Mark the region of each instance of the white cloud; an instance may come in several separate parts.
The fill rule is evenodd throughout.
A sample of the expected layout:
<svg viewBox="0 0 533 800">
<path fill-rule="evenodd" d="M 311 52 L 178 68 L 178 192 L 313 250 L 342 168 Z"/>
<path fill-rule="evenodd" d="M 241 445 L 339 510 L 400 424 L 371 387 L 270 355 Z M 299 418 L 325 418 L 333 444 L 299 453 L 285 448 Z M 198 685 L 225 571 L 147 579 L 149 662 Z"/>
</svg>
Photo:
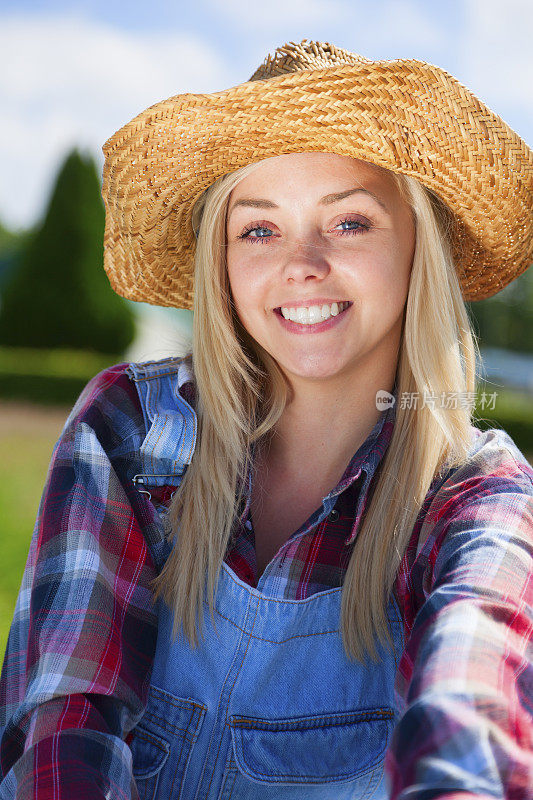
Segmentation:
<svg viewBox="0 0 533 800">
<path fill-rule="evenodd" d="M 464 52 L 463 56 L 465 79 L 471 89 L 490 105 L 494 105 L 497 112 L 500 105 L 524 107 L 530 111 L 533 99 L 533 48 L 531 44 L 533 25 L 533 4 L 528 0 L 508 0 L 502 5 L 499 0 L 466 0 L 466 28 L 464 34 Z"/>
<path fill-rule="evenodd" d="M 3 111 L 0 139 L 3 179 L 0 189 L 0 219 L 10 226 L 30 225 L 42 209 L 44 186 L 49 185 L 55 171 L 67 148 L 76 145 L 86 148 L 99 157 L 102 144 L 118 128 L 150 104 L 183 91 L 214 91 L 232 84 L 223 60 L 202 38 L 186 34 L 154 34 L 125 32 L 75 16 L 64 17 L 15 15 L 3 17 L 0 27 L 0 47 L 3 63 L 0 73 L 0 101 Z"/>
</svg>

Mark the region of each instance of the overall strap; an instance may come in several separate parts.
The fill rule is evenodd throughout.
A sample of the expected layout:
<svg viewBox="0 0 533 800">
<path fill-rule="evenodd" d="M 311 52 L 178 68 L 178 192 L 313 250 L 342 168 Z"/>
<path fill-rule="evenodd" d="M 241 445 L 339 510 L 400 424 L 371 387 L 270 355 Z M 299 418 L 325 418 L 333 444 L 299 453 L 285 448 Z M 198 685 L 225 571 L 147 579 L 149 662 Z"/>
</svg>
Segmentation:
<svg viewBox="0 0 533 800">
<path fill-rule="evenodd" d="M 197 430 L 197 418 L 194 410 L 179 393 L 179 389 L 185 382 L 193 380 L 190 365 L 178 356 L 155 361 L 132 363 L 125 370 L 136 386 L 142 409 L 147 433 L 140 449 L 142 471 L 133 478 L 135 485 L 149 487 L 168 485 L 179 486 L 182 477 L 192 458 L 196 442 Z"/>
</svg>

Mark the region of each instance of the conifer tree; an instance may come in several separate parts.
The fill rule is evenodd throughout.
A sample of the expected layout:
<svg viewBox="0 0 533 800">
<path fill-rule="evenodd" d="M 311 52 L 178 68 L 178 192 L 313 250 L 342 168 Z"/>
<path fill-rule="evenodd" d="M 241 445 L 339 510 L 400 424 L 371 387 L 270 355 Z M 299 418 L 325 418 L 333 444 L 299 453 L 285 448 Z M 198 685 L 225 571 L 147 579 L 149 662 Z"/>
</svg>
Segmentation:
<svg viewBox="0 0 533 800">
<path fill-rule="evenodd" d="M 0 310 L 0 342 L 5 345 L 50 348 L 64 347 L 86 349 L 104 353 L 120 354 L 129 344 L 134 336 L 134 318 L 128 304 L 112 290 L 103 268 L 104 207 L 94 160 L 74 150 L 69 154 L 59 171 L 43 221 L 31 236 L 9 281 L 2 291 Z"/>
</svg>

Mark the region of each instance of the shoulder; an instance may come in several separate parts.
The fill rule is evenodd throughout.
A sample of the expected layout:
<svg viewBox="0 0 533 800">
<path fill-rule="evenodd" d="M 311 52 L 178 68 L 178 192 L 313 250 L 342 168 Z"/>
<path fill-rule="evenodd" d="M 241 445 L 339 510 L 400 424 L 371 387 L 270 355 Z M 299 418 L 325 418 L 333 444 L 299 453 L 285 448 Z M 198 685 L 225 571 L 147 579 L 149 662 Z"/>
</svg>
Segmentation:
<svg viewBox="0 0 533 800">
<path fill-rule="evenodd" d="M 173 357 L 156 361 L 134 362 L 122 362 L 104 369 L 89 380 L 79 396 L 66 421 L 64 431 L 73 430 L 83 425 L 87 425 L 98 434 L 110 436 L 117 441 L 135 437 L 144 438 L 150 423 L 147 414 L 148 401 L 147 397 L 150 386 L 152 396 L 162 394 L 162 385 L 167 384 L 171 390 L 186 390 L 194 386 L 190 361 L 187 357 Z M 158 391 L 153 390 L 158 383 Z"/>
<path fill-rule="evenodd" d="M 73 447 L 77 450 L 87 445 L 88 438 L 97 440 L 106 453 L 111 457 L 115 451 L 120 451 L 122 443 L 142 436 L 143 427 L 143 416 L 136 389 L 129 377 L 127 371 L 129 364 L 125 362 L 107 367 L 90 379 L 81 392 L 67 418 L 59 442 L 59 448 L 65 452 Z"/>
<path fill-rule="evenodd" d="M 499 429 L 490 429 L 482 431 L 471 425 L 471 446 L 466 459 L 461 465 L 450 470 L 440 488 L 438 494 L 441 499 L 445 496 L 453 495 L 455 499 L 455 506 L 461 506 L 473 499 L 503 493 L 514 493 L 533 496 L 533 469 L 526 458 L 506 431 Z"/>
<path fill-rule="evenodd" d="M 129 378 L 135 385 L 145 412 L 148 407 L 153 408 L 166 406 L 171 407 L 183 408 L 183 399 L 194 410 L 196 403 L 196 383 L 193 370 L 191 353 L 180 357 L 176 356 L 155 360 L 128 364 L 126 371 Z"/>
<path fill-rule="evenodd" d="M 492 428 L 483 431 L 471 425 L 472 443 L 468 456 L 468 463 L 477 465 L 480 470 L 484 472 L 506 470 L 510 470 L 526 476 L 526 483 L 531 484 L 533 477 L 533 469 L 525 456 L 510 436 L 505 430 Z"/>
<path fill-rule="evenodd" d="M 463 463 L 453 468 L 435 480 L 426 498 L 418 540 L 417 555 L 423 550 L 426 556 L 434 561 L 442 544 L 455 536 L 457 542 L 468 531 L 484 532 L 495 541 L 502 537 L 506 540 L 516 534 L 525 542 L 533 537 L 533 469 L 515 443 L 504 430 L 492 429 L 483 431 L 471 426 L 471 446 L 467 457 Z"/>
<path fill-rule="evenodd" d="M 100 464 L 111 465 L 124 484 L 143 484 L 145 489 L 167 486 L 178 486 L 195 450 L 197 433 L 197 419 L 195 409 L 195 385 L 190 357 L 185 356 L 142 362 L 126 362 L 112 366 L 95 375 L 84 388 L 69 416 L 60 439 L 56 455 L 65 465 L 72 464 L 79 470 L 85 470 L 89 461 L 93 470 Z"/>
</svg>

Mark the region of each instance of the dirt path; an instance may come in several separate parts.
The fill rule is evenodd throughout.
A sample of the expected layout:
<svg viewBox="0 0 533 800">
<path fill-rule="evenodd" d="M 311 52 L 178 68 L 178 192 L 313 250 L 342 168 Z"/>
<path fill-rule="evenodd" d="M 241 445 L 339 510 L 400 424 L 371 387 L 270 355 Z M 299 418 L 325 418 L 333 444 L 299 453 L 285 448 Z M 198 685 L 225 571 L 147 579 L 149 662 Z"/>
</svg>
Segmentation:
<svg viewBox="0 0 533 800">
<path fill-rule="evenodd" d="M 13 434 L 21 433 L 39 435 L 44 435 L 57 438 L 70 411 L 70 407 L 54 406 L 49 407 L 23 402 L 0 400 L 0 438 Z"/>
</svg>

